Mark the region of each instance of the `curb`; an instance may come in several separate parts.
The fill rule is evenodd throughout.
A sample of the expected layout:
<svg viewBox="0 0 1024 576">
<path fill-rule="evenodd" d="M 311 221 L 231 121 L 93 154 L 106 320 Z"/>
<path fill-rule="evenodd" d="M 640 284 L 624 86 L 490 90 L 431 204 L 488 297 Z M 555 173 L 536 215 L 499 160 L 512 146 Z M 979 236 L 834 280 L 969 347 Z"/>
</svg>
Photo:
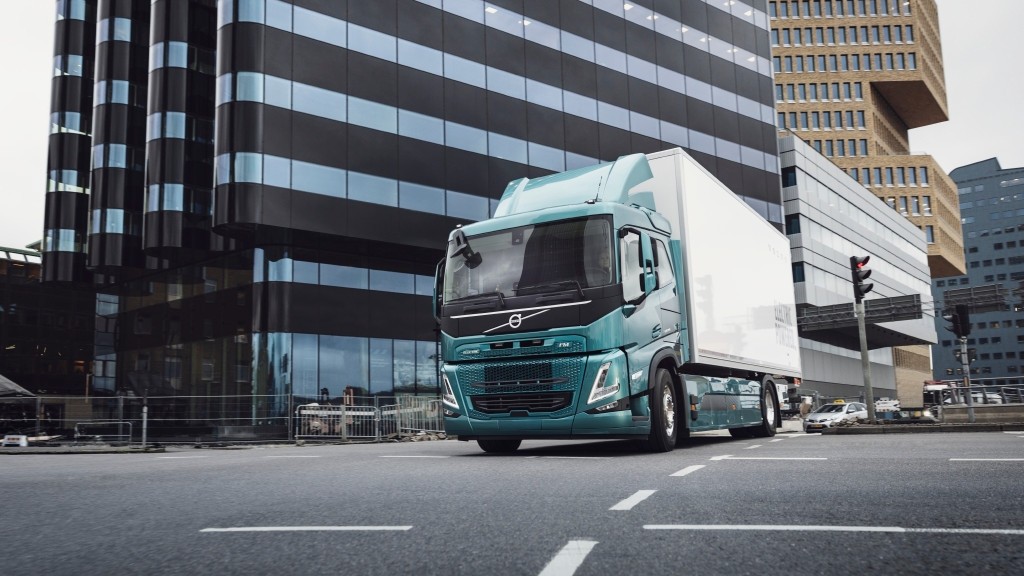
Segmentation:
<svg viewBox="0 0 1024 576">
<path fill-rule="evenodd" d="M 933 433 L 952 432 L 1015 432 L 1024 431 L 1024 423 L 976 423 L 952 424 L 938 423 L 936 424 L 912 424 L 896 425 L 892 424 L 870 425 L 864 424 L 860 425 L 829 428 L 822 430 L 822 434 L 848 435 L 869 434 Z"/>
</svg>

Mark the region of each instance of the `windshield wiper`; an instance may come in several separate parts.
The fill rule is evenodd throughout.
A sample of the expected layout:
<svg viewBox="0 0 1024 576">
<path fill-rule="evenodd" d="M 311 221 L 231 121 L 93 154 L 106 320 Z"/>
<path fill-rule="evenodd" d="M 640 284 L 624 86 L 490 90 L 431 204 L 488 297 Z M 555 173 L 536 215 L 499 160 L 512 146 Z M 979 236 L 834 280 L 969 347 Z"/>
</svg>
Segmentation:
<svg viewBox="0 0 1024 576">
<path fill-rule="evenodd" d="M 492 297 L 496 296 L 501 308 L 507 308 L 503 293 L 500 291 L 494 291 L 492 292 L 480 293 L 467 296 L 450 301 L 447 303 L 463 303 L 475 300 Z"/>
<path fill-rule="evenodd" d="M 585 297 L 582 288 L 577 280 L 566 280 L 553 282 L 535 284 L 517 288 L 516 295 L 523 295 L 529 293 L 538 293 L 550 290 L 558 292 L 560 288 L 575 289 L 582 301 Z"/>
</svg>

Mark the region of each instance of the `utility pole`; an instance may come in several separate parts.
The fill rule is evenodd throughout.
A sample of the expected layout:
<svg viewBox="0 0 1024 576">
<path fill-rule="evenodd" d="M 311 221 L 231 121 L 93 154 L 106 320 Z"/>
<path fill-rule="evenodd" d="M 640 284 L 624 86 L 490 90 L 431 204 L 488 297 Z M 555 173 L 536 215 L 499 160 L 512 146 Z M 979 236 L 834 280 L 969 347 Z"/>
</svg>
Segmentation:
<svg viewBox="0 0 1024 576">
<path fill-rule="evenodd" d="M 868 353 L 866 333 L 865 311 L 863 301 L 859 300 L 856 303 L 856 313 L 858 324 L 862 368 L 863 372 L 865 395 L 868 413 L 868 421 L 872 424 L 876 423 L 876 416 L 870 370 L 870 362 Z"/>
<path fill-rule="evenodd" d="M 857 317 L 865 395 L 869 423 L 876 424 L 876 416 L 870 370 L 870 362 L 868 353 L 864 304 L 863 303 L 864 295 L 872 290 L 874 284 L 867 284 L 863 283 L 871 274 L 871 270 L 865 267 L 871 256 L 850 256 L 851 279 L 854 287 L 855 303 L 855 312 Z"/>
</svg>

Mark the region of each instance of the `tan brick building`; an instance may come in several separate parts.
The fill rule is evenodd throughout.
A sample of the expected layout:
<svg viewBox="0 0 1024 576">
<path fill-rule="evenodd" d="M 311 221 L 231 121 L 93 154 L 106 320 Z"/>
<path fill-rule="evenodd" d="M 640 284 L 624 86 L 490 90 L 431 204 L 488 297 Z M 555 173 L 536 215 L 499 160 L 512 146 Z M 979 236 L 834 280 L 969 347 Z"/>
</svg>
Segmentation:
<svg viewBox="0 0 1024 576">
<path fill-rule="evenodd" d="M 931 156 L 911 152 L 908 130 L 948 120 L 937 6 L 934 0 L 769 0 L 778 125 L 811 145 L 923 231 L 929 243 L 929 265 L 933 278 L 965 274 L 965 260 L 956 185 Z M 931 378 L 929 346 L 893 348 L 897 391 L 904 404 L 919 403 L 922 382 Z"/>
</svg>

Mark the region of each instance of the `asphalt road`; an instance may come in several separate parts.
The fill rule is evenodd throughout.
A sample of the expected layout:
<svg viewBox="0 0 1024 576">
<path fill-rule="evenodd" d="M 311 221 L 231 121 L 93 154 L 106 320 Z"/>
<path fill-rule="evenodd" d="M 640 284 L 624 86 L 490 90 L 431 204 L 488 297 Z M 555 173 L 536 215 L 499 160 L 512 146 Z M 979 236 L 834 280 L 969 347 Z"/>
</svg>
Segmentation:
<svg viewBox="0 0 1024 576">
<path fill-rule="evenodd" d="M 1024 561 L 1024 433 L 968 433 L 868 436 L 828 436 L 787 433 L 773 439 L 735 440 L 717 433 L 699 436 L 669 455 L 641 453 L 629 442 L 527 442 L 514 456 L 487 455 L 473 443 L 450 441 L 339 446 L 268 447 L 241 449 L 172 449 L 162 453 L 82 455 L 0 455 L 0 575 L 219 574 L 475 574 L 569 575 L 688 574 L 1023 574 Z"/>
</svg>

